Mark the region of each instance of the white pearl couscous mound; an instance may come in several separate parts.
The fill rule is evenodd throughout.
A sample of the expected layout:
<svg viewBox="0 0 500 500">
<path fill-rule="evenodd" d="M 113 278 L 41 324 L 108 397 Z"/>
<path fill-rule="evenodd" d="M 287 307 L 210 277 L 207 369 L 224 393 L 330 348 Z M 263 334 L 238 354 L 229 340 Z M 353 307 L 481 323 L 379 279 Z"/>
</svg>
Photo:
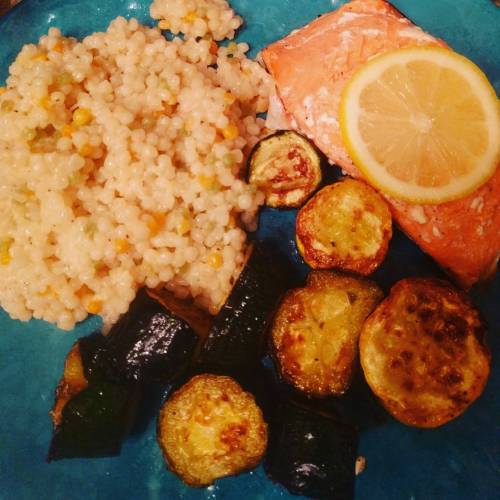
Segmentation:
<svg viewBox="0 0 500 500">
<path fill-rule="evenodd" d="M 62 329 L 70 329 L 90 313 L 99 313 L 108 326 L 127 310 L 139 286 L 155 287 L 162 284 L 181 297 L 192 296 L 203 307 L 214 314 L 229 293 L 235 273 L 242 262 L 246 236 L 242 227 L 254 228 L 257 210 L 264 198 L 240 178 L 247 152 L 264 135 L 263 121 L 255 115 L 267 109 L 270 80 L 261 65 L 246 58 L 247 44 L 218 47 L 209 39 L 166 40 L 158 29 L 146 28 L 133 19 L 116 18 L 105 33 L 95 33 L 81 42 L 65 37 L 54 27 L 35 45 L 26 45 L 12 64 L 6 86 L 0 88 L 0 305 L 14 318 L 25 320 L 34 317 L 57 323 Z"/>
<path fill-rule="evenodd" d="M 159 20 L 159 28 L 170 31 L 175 34 L 182 32 L 188 37 L 203 37 L 209 35 L 215 40 L 232 39 L 236 31 L 243 23 L 242 18 L 236 15 L 225 0 L 154 0 L 150 8 L 151 17 Z"/>
</svg>

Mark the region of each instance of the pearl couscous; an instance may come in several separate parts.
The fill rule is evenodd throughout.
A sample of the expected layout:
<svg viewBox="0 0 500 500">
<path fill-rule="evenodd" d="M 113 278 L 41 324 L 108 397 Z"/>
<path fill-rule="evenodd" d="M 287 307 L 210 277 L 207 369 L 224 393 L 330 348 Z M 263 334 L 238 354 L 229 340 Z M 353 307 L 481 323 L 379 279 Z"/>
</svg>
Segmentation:
<svg viewBox="0 0 500 500">
<path fill-rule="evenodd" d="M 234 276 L 242 262 L 246 236 L 244 228 L 253 229 L 263 195 L 245 183 L 240 174 L 250 148 L 264 135 L 264 122 L 256 115 L 267 110 L 270 81 L 262 66 L 244 56 L 249 47 L 243 43 L 218 48 L 211 37 L 230 36 L 239 24 L 233 14 L 208 23 L 204 38 L 193 37 L 165 39 L 159 29 L 143 27 L 135 20 L 115 19 L 104 33 L 95 33 L 80 41 L 62 36 L 54 27 L 35 45 L 26 45 L 12 64 L 6 86 L 0 90 L 0 213 L 0 304 L 14 319 L 42 318 L 68 330 L 90 313 L 100 314 L 109 325 L 128 309 L 139 286 L 155 287 L 163 285 L 181 297 L 193 296 L 197 303 L 214 314 L 228 295 Z M 210 2 L 205 2 L 210 19 Z"/>
<path fill-rule="evenodd" d="M 158 27 L 163 30 L 168 30 L 176 35 L 181 32 L 188 37 L 200 37 L 211 36 L 214 40 L 233 39 L 236 30 L 242 25 L 243 19 L 236 15 L 225 0 L 154 0 L 150 8 L 151 17 L 159 20 Z"/>
</svg>

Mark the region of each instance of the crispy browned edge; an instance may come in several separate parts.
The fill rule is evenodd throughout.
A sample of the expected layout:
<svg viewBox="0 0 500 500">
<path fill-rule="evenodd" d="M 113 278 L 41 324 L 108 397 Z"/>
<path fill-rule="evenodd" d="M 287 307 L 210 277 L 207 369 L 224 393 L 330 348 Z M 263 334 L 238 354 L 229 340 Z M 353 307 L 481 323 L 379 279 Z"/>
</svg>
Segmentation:
<svg viewBox="0 0 500 500">
<path fill-rule="evenodd" d="M 336 268 L 344 270 L 351 271 L 364 275 L 369 275 L 382 263 L 387 253 L 392 235 L 392 218 L 387 204 L 378 193 L 365 183 L 361 181 L 349 178 L 345 178 L 333 184 L 326 186 L 313 196 L 299 212 L 296 221 L 296 242 L 298 249 L 304 260 L 312 269 L 331 269 Z M 371 258 L 356 259 L 352 258 L 342 258 L 336 254 L 328 255 L 313 248 L 312 243 L 314 236 L 313 232 L 309 231 L 304 220 L 304 214 L 308 211 L 314 210 L 323 197 L 328 196 L 335 196 L 335 188 L 344 182 L 355 183 L 359 185 L 359 189 L 374 195 L 380 202 L 381 206 L 385 207 L 387 217 L 384 217 L 383 224 L 383 234 L 380 247 L 376 255 Z"/>
<path fill-rule="evenodd" d="M 55 391 L 55 398 L 53 408 L 49 413 L 51 417 L 54 426 L 58 426 L 62 418 L 62 412 L 67 402 L 73 398 L 77 394 L 87 387 L 88 383 L 84 375 L 82 377 L 78 384 L 68 381 L 67 374 L 69 363 L 75 362 L 81 364 L 82 375 L 83 373 L 83 368 L 79 347 L 79 343 L 78 341 L 73 344 L 71 349 L 68 353 L 65 360 L 63 374 Z"/>
<path fill-rule="evenodd" d="M 169 403 L 173 403 L 175 399 L 184 392 L 190 389 L 199 378 L 212 379 L 216 379 L 223 378 L 228 380 L 232 384 L 237 384 L 240 389 L 252 397 L 257 407 L 260 408 L 252 394 L 246 391 L 231 377 L 225 375 L 203 374 L 199 374 L 194 376 L 177 390 L 169 397 L 163 403 L 158 416 L 156 428 L 157 430 L 157 441 L 163 455 L 167 468 L 176 475 L 186 484 L 191 487 L 200 488 L 209 486 L 216 480 L 221 478 L 215 478 L 212 482 L 207 484 L 199 482 L 190 481 L 185 477 L 180 469 L 176 468 L 174 460 L 170 456 L 163 442 L 162 433 L 162 428 L 161 423 L 165 417 L 164 414 Z M 263 453 L 260 457 L 256 457 L 254 461 L 250 462 L 247 467 L 239 472 L 238 474 L 255 468 L 261 461 L 265 453 L 265 449 Z M 266 443 L 268 439 L 268 428 L 262 414 L 264 426 L 266 433 Z"/>
<path fill-rule="evenodd" d="M 486 331 L 486 326 L 481 315 L 465 292 L 456 288 L 445 280 L 434 278 L 419 278 L 406 278 L 399 281 L 392 287 L 389 294 L 378 306 L 366 320 L 362 329 L 359 342 L 360 361 L 367 382 L 379 401 L 393 417 L 406 425 L 423 428 L 434 428 L 442 425 L 461 415 L 482 393 L 487 383 L 490 371 L 491 353 L 485 341 Z M 363 351 L 365 347 L 371 340 L 371 333 L 370 329 L 371 323 L 377 319 L 379 315 L 384 315 L 387 308 L 391 307 L 396 293 L 400 293 L 400 289 L 408 286 L 417 281 L 419 285 L 440 289 L 446 293 L 451 293 L 457 296 L 463 303 L 468 313 L 474 315 L 480 324 L 480 331 L 468 331 L 468 335 L 474 335 L 478 342 L 479 352 L 483 355 L 485 360 L 482 380 L 477 384 L 472 386 L 469 392 L 469 399 L 467 403 L 457 407 L 449 412 L 435 415 L 429 418 L 420 418 L 412 414 L 412 410 L 405 409 L 397 402 L 384 393 L 383 386 L 378 384 L 369 376 L 370 368 L 363 363 Z"/>
<path fill-rule="evenodd" d="M 310 396 L 322 398 L 332 396 L 340 396 L 348 390 L 357 365 L 359 362 L 359 352 L 351 368 L 347 383 L 343 391 L 339 392 L 311 392 L 307 393 L 301 385 L 293 377 L 289 377 L 283 370 L 282 364 L 279 358 L 278 349 L 274 340 L 274 334 L 278 317 L 278 312 L 272 321 L 268 343 L 269 345 L 269 351 L 274 362 L 276 368 L 281 378 L 285 383 Z M 355 280 L 377 290 L 379 294 L 378 303 L 383 299 L 383 292 L 374 281 L 362 276 L 330 270 L 314 270 L 309 273 L 306 283 L 304 287 L 292 289 L 286 292 L 281 301 L 278 310 L 290 296 L 294 296 L 301 290 L 309 288 L 314 288 L 316 284 L 310 283 L 319 276 L 321 280 L 333 279 L 336 280 Z"/>
</svg>

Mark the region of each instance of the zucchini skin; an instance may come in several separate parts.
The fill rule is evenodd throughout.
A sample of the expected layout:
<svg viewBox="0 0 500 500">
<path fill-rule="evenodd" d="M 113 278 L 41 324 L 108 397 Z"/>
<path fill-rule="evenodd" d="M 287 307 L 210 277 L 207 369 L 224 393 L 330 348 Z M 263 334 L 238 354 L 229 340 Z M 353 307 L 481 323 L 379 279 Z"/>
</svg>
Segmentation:
<svg viewBox="0 0 500 500">
<path fill-rule="evenodd" d="M 337 420 L 332 414 L 316 411 L 290 400 L 281 401 L 270 424 L 270 437 L 267 455 L 264 464 L 265 471 L 271 479 L 283 485 L 290 493 L 319 499 L 348 500 L 354 498 L 355 462 L 357 457 L 358 435 L 354 428 Z"/>
<path fill-rule="evenodd" d="M 120 451 L 122 442 L 135 420 L 140 400 L 141 391 L 137 384 L 120 384 L 109 380 L 93 363 L 93 354 L 98 347 L 102 345 L 104 338 L 99 332 L 83 338 L 78 341 L 85 377 L 88 383 L 86 387 L 69 399 L 63 407 L 60 419 L 54 430 L 48 454 L 47 462 L 68 458 L 91 458 L 117 455 Z"/>
<path fill-rule="evenodd" d="M 276 270 L 277 263 L 271 252 L 265 244 L 255 243 L 245 267 L 237 280 L 229 297 L 217 316 L 200 351 L 198 364 L 203 370 L 234 375 L 249 369 L 258 364 L 264 353 L 266 342 L 266 334 L 274 312 L 281 298 L 288 286 L 288 280 L 289 272 Z"/>
<path fill-rule="evenodd" d="M 104 339 L 103 345 L 95 353 L 92 364 L 105 372 L 110 379 L 120 382 L 136 381 L 141 382 L 156 382 L 167 383 L 184 373 L 192 359 L 198 340 L 198 336 L 187 322 L 172 313 L 147 293 L 145 289 L 141 289 L 130 306 L 129 311 L 120 318 Z"/>
</svg>

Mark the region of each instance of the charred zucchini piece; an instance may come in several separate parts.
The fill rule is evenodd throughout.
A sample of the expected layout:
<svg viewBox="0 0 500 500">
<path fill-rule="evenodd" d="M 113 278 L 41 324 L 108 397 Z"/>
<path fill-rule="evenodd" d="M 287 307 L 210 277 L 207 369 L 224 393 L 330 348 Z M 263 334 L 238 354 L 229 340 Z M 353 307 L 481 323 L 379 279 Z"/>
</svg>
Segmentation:
<svg viewBox="0 0 500 500">
<path fill-rule="evenodd" d="M 384 260 L 392 234 L 392 218 L 387 204 L 377 192 L 363 182 L 351 179 L 346 179 L 321 189 L 299 212 L 296 221 L 296 240 L 299 251 L 307 264 L 314 269 L 327 269 L 336 268 L 367 275 L 374 271 Z"/>
<path fill-rule="evenodd" d="M 322 499 L 337 500 L 347 500 L 353 498 L 354 494 L 355 464 L 357 456 L 358 434 L 354 428 L 338 421 L 332 414 L 316 411 L 290 401 L 281 403 L 270 425 L 270 433 L 269 444 L 264 465 L 265 470 L 271 479 L 279 483 L 293 494 Z"/>
<path fill-rule="evenodd" d="M 255 467 L 263 457 L 267 444 L 267 427 L 261 412 L 252 395 L 246 392 L 230 377 L 203 374 L 194 377 L 171 396 L 163 406 L 159 415 L 157 431 L 159 444 L 162 450 L 168 467 L 187 484 L 194 487 L 201 487 L 211 485 L 216 479 L 237 474 Z"/>
<path fill-rule="evenodd" d="M 261 359 L 265 345 L 265 335 L 279 301 L 288 286 L 289 281 L 284 271 L 279 271 L 280 264 L 266 246 L 256 242 L 249 250 L 246 263 L 228 299 L 216 317 L 200 353 L 199 364 L 209 370 L 225 370 L 232 374 L 236 371 L 255 364 Z"/>
<path fill-rule="evenodd" d="M 139 402 L 140 392 L 138 386 L 127 384 L 118 384 L 110 381 L 91 364 L 91 353 L 102 343 L 103 337 L 98 333 L 80 340 L 73 346 L 66 359 L 63 377 L 56 391 L 56 399 L 52 413 L 54 431 L 48 455 L 48 461 L 66 458 L 85 457 L 100 457 L 117 455 L 120 451 L 122 442 L 134 421 Z"/>
<path fill-rule="evenodd" d="M 479 314 L 465 294 L 444 281 L 427 278 L 411 278 L 400 281 L 391 289 L 390 294 L 377 308 L 364 324 L 360 339 L 360 359 L 367 382 L 389 412 L 397 419 L 406 424 L 421 427 L 437 427 L 460 415 L 483 391 L 490 372 L 490 353 L 484 342 L 485 329 Z"/>
<path fill-rule="evenodd" d="M 162 305 L 173 314 L 185 321 L 197 333 L 200 338 L 205 338 L 213 322 L 213 317 L 209 313 L 195 305 L 192 299 L 181 299 L 177 297 L 171 292 L 163 288 L 159 288 L 152 290 L 147 289 L 147 294 Z"/>
<path fill-rule="evenodd" d="M 322 179 L 321 158 L 314 146 L 304 137 L 292 131 L 280 131 L 261 140 L 254 148 L 249 158 L 248 177 L 249 182 L 265 193 L 267 205 L 274 208 L 293 207 L 300 207 L 317 188 Z"/>
<path fill-rule="evenodd" d="M 111 329 L 104 341 L 103 347 L 96 352 L 94 363 L 112 379 L 118 381 L 169 382 L 174 378 L 181 375 L 190 362 L 198 341 L 198 336 L 188 323 L 168 310 L 159 302 L 150 296 L 145 289 L 141 289 L 127 311 Z"/>
<path fill-rule="evenodd" d="M 289 291 L 283 300 L 274 319 L 271 338 L 272 352 L 279 372 L 284 380 L 299 390 L 311 396 L 341 395 L 348 389 L 358 354 L 358 341 L 363 323 L 384 295 L 376 284 L 366 279 L 346 276 L 334 272 L 322 271 L 314 271 L 309 274 L 306 287 Z"/>
</svg>

